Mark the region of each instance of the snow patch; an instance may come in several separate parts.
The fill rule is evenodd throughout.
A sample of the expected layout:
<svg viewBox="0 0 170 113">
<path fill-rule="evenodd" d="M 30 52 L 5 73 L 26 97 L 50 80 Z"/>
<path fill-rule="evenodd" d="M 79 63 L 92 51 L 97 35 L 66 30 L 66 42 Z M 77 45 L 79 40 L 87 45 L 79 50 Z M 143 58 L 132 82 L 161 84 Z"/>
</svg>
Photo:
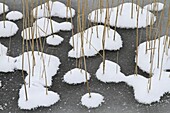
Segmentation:
<svg viewBox="0 0 170 113">
<path fill-rule="evenodd" d="M 51 45 L 56 46 L 62 43 L 64 39 L 61 37 L 57 35 L 52 35 L 48 37 L 47 38 L 46 40 L 47 44 Z"/>
<path fill-rule="evenodd" d="M 103 82 L 108 83 L 113 82 L 117 83 L 121 82 L 122 79 L 125 79 L 125 75 L 119 71 L 122 71 L 120 70 L 120 66 L 117 64 L 108 60 L 106 60 L 105 62 L 106 66 L 105 64 L 105 70 L 103 74 L 103 63 L 101 63 L 99 68 L 96 73 L 96 75 L 97 79 Z"/>
<path fill-rule="evenodd" d="M 164 4 L 159 2 L 154 2 L 156 3 L 147 4 L 149 5 L 144 6 L 144 9 L 146 9 L 150 11 L 159 11 L 163 10 L 164 6 Z"/>
<path fill-rule="evenodd" d="M 151 89 L 149 91 L 149 87 L 148 83 L 149 79 L 142 76 L 143 75 L 138 75 L 134 74 L 134 75 L 125 76 L 124 74 L 114 75 L 115 72 L 113 72 L 112 69 L 115 71 L 115 67 L 118 66 L 114 62 L 108 61 L 107 60 L 105 64 L 106 66 L 105 74 L 103 76 L 102 73 L 102 64 L 96 73 L 98 78 L 100 77 L 100 79 L 98 80 L 105 82 L 110 82 L 109 79 L 110 77 L 112 83 L 113 82 L 117 83 L 121 82 L 124 82 L 128 84 L 128 85 L 133 87 L 134 91 L 134 95 L 136 100 L 141 103 L 146 104 L 150 104 L 154 102 L 159 102 L 161 97 L 166 93 L 170 92 L 170 88 L 166 85 L 170 83 L 170 77 L 169 79 L 170 71 L 169 73 L 164 71 L 162 73 L 162 77 L 163 78 L 159 79 L 159 76 L 155 74 L 153 76 L 151 79 L 152 83 L 151 85 Z M 118 72 L 119 74 L 120 72 L 120 67 L 117 68 Z M 144 62 L 147 59 L 143 59 Z M 108 77 L 107 79 L 105 78 Z"/>
<path fill-rule="evenodd" d="M 117 26 L 119 28 L 137 28 L 137 20 L 138 10 L 137 12 L 136 7 L 139 8 L 139 16 L 138 20 L 139 20 L 138 24 L 138 28 L 146 27 L 147 26 L 152 24 L 156 21 L 156 17 L 152 13 L 145 9 L 143 9 L 139 6 L 134 3 L 132 6 L 132 3 L 124 3 L 122 6 L 122 4 L 118 6 L 113 8 L 109 8 L 109 12 L 110 22 L 108 24 L 111 26 Z M 102 9 L 100 9 L 92 11 L 89 15 L 88 18 L 91 22 L 101 23 L 105 23 L 106 12 L 106 8 Z M 131 10 L 133 6 L 133 19 L 131 16 Z M 116 16 L 117 18 L 117 24 L 116 21 Z M 98 15 L 98 19 L 97 17 L 96 15 Z M 117 15 L 117 13 L 118 14 L 118 18 Z M 122 8 L 122 13 L 121 11 Z M 118 9 L 118 13 L 117 12 Z"/>
<path fill-rule="evenodd" d="M 6 55 L 7 53 L 8 48 L 3 45 L 0 43 L 0 56 Z"/>
<path fill-rule="evenodd" d="M 19 29 L 17 25 L 14 23 L 10 21 L 0 21 L 0 37 L 10 37 L 16 34 Z M 4 25 L 5 25 L 5 26 L 4 27 Z"/>
<path fill-rule="evenodd" d="M 8 51 L 7 47 L 6 47 L 0 43 L 0 72 L 5 72 L 5 73 L 9 72 L 13 72 L 15 67 L 14 63 L 15 61 L 15 59 L 9 56 L 7 56 L 7 49 Z"/>
<path fill-rule="evenodd" d="M 6 17 L 9 21 L 10 20 L 14 21 L 19 20 L 23 18 L 23 14 L 21 12 L 17 11 L 12 11 L 10 12 L 6 15 Z"/>
<path fill-rule="evenodd" d="M 168 73 L 164 73 L 164 74 L 161 80 L 160 81 L 158 76 L 153 76 L 151 79 L 152 83 L 151 84 L 151 88 L 149 91 L 148 80 L 150 80 L 140 75 L 132 75 L 128 76 L 126 82 L 128 85 L 133 87 L 134 91 L 134 95 L 136 100 L 141 103 L 146 104 L 150 104 L 154 102 L 159 102 L 162 96 L 166 93 L 170 92 L 170 88 L 166 85 L 170 83 L 169 73 L 168 75 Z"/>
<path fill-rule="evenodd" d="M 52 84 L 52 78 L 57 72 L 59 68 L 60 63 L 61 64 L 59 59 L 56 57 L 55 56 L 46 54 L 41 52 L 35 51 L 34 50 L 34 55 L 32 55 L 32 51 L 28 52 L 26 52 L 23 54 L 24 56 L 24 63 L 23 70 L 25 70 L 28 74 L 28 75 L 25 79 L 26 83 L 29 83 L 29 76 L 30 78 L 30 84 L 38 83 L 44 85 L 42 86 L 46 86 L 45 77 L 46 75 L 47 81 L 47 86 L 51 86 Z M 19 56 L 20 57 L 16 57 L 16 61 L 15 66 L 18 70 L 22 70 L 22 55 Z M 35 59 L 35 66 L 34 64 L 33 59 Z"/>
<path fill-rule="evenodd" d="M 64 76 L 64 82 L 68 83 L 69 84 L 76 84 L 85 83 L 86 81 L 86 74 L 85 70 L 77 68 L 76 68 L 74 69 L 73 69 L 67 72 Z M 91 77 L 89 73 L 87 71 L 87 80 L 90 80 L 90 76 Z"/>
<path fill-rule="evenodd" d="M 36 51 L 35 50 L 33 54 L 32 51 L 26 52 L 19 56 L 15 58 L 13 58 L 9 56 L 5 55 L 7 54 L 7 47 L 3 46 L 5 45 L 0 44 L 0 72 L 9 72 L 14 71 L 14 69 L 26 71 L 28 75 L 26 76 L 25 80 L 28 98 L 28 99 L 26 102 L 24 84 L 20 90 L 19 95 L 18 106 L 22 109 L 26 109 L 30 110 L 41 106 L 46 106 L 44 107 L 50 106 L 59 101 L 59 96 L 58 94 L 51 91 L 48 91 L 48 95 L 46 94 L 46 90 L 45 86 L 51 86 L 52 84 L 52 78 L 57 72 L 59 68 L 60 63 L 61 65 L 59 58 L 55 57 L 56 56 L 46 54 L 41 52 Z M 24 61 L 24 63 L 21 62 Z M 1 81 L 0 84 L 1 86 Z"/>
<path fill-rule="evenodd" d="M 3 55 L 4 56 L 0 56 L 0 72 L 4 72 L 5 73 L 10 72 L 14 72 L 15 67 L 14 62 L 15 64 L 15 58 L 9 56 Z"/>
<path fill-rule="evenodd" d="M 3 3 L 0 3 L 0 15 L 3 14 L 4 12 L 8 12 L 9 11 L 9 7 L 6 4 Z M 3 9 L 3 6 L 5 6 L 5 8 Z M 5 10 L 4 10 L 5 9 Z"/>
<path fill-rule="evenodd" d="M 65 31 L 70 31 L 72 28 L 73 27 L 71 23 L 69 22 L 65 22 L 59 23 L 53 20 L 51 20 L 47 18 L 43 18 L 39 19 L 34 22 L 32 27 L 29 27 L 25 29 L 21 32 L 21 36 L 26 40 L 29 40 L 33 38 L 34 39 L 47 36 L 52 34 L 55 33 L 59 32 L 60 30 Z"/>
<path fill-rule="evenodd" d="M 82 96 L 81 101 L 82 105 L 86 106 L 88 109 L 92 108 L 96 108 L 100 106 L 104 101 L 104 97 L 101 95 L 97 93 L 91 93 L 91 97 L 89 97 L 89 93 L 86 93 L 86 94 Z"/>
<path fill-rule="evenodd" d="M 50 0 L 47 4 L 47 2 L 41 5 L 38 5 L 40 6 L 34 8 L 33 10 L 33 14 L 34 18 L 50 17 L 51 16 L 63 18 L 70 18 L 75 16 L 75 11 L 72 7 L 71 9 L 64 4 L 58 1 L 53 2 Z"/>
<path fill-rule="evenodd" d="M 37 85 L 33 84 L 35 85 L 31 85 L 30 89 L 27 84 L 26 87 L 27 87 L 28 99 L 26 102 L 25 97 L 25 93 L 24 84 L 20 90 L 19 95 L 18 105 L 20 108 L 21 109 L 25 109 L 30 110 L 34 108 L 43 106 L 44 107 L 48 107 L 54 104 L 60 100 L 60 98 L 58 94 L 51 91 L 48 91 L 48 94 L 46 94 L 46 88 L 42 87 L 44 86 L 39 85 L 35 84 Z"/>
<path fill-rule="evenodd" d="M 85 56 L 93 56 L 97 54 L 103 48 L 102 45 L 103 34 L 104 30 L 104 26 L 102 25 L 96 25 L 98 26 L 94 26 L 90 28 L 89 28 L 83 32 L 83 40 L 84 52 Z M 113 50 L 119 50 L 122 46 L 123 41 L 122 43 L 121 37 L 117 32 L 113 30 L 108 27 L 106 27 L 105 36 L 104 34 L 105 40 L 105 49 L 108 50 L 112 51 Z M 72 47 L 74 47 L 74 49 L 70 50 L 68 54 L 69 57 L 78 58 L 82 57 L 81 44 L 81 33 L 78 33 L 76 34 L 70 38 L 70 42 L 69 42 Z M 115 36 L 114 38 L 114 34 L 115 32 Z"/>
<path fill-rule="evenodd" d="M 22 109 L 26 109 L 30 110 L 41 106 L 46 106 L 44 107 L 50 106 L 59 101 L 59 96 L 58 94 L 51 91 L 48 91 L 48 95 L 46 94 L 46 90 L 45 86 L 51 86 L 52 84 L 52 78 L 57 72 L 59 68 L 60 62 L 60 61 L 57 57 L 36 51 L 35 50 L 33 55 L 31 50 L 30 52 L 25 52 L 23 55 L 16 57 L 16 61 L 15 66 L 17 69 L 22 70 L 22 56 L 24 56 L 24 60 L 23 71 L 24 69 L 27 73 L 28 74 L 26 78 L 25 79 L 27 92 L 28 96 L 28 100 L 26 102 L 24 84 L 20 90 L 19 95 L 18 106 Z"/>
<path fill-rule="evenodd" d="M 169 67 L 170 67 L 167 61 L 169 61 L 170 57 L 170 50 L 168 46 L 168 44 L 165 45 L 165 40 L 167 40 L 166 44 L 167 43 L 168 43 L 170 41 L 170 37 L 168 36 L 164 36 L 159 38 L 154 41 L 155 40 L 152 40 L 148 42 L 141 43 L 138 48 L 138 64 L 139 68 L 148 73 L 150 73 L 150 72 L 154 74 L 155 75 L 159 75 L 159 71 L 161 70 L 161 63 L 162 63 L 163 65 L 162 72 Z M 151 59 L 153 56 L 153 65 L 151 70 Z M 154 52 L 155 53 L 152 57 L 151 54 Z M 152 44 L 151 48 L 150 46 L 149 48 L 149 44 Z M 155 46 L 154 48 L 154 44 L 155 42 Z M 163 58 L 163 64 L 162 61 L 162 60 Z M 164 52 L 165 50 L 167 52 Z M 164 53 L 164 56 L 163 54 Z"/>
</svg>

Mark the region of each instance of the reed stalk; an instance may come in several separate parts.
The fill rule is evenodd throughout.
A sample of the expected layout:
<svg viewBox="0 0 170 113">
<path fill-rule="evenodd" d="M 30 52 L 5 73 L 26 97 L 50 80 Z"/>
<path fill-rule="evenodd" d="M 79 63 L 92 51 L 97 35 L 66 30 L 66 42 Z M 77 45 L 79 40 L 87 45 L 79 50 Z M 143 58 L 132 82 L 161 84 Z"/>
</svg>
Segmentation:
<svg viewBox="0 0 170 113">
<path fill-rule="evenodd" d="M 6 28 L 5 21 L 6 21 L 5 12 L 5 6 L 6 0 L 3 0 L 4 4 L 3 2 L 3 22 L 4 28 Z"/>
</svg>

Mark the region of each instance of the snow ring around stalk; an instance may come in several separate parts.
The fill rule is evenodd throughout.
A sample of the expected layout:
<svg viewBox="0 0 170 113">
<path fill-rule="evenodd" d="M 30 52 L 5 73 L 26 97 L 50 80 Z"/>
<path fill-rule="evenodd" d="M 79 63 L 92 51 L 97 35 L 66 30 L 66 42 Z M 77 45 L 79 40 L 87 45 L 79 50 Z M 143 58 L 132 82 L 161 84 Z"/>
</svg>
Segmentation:
<svg viewBox="0 0 170 113">
<path fill-rule="evenodd" d="M 6 17 L 9 21 L 10 20 L 14 21 L 19 20 L 23 18 L 23 14 L 21 12 L 17 11 L 12 11 L 10 12 L 6 15 Z"/>
<path fill-rule="evenodd" d="M 86 81 L 86 74 L 85 70 L 79 69 L 80 68 L 75 68 L 69 71 L 65 74 L 63 79 L 64 81 L 65 82 L 69 84 L 75 84 L 73 85 L 78 84 L 85 83 Z M 90 80 L 90 76 L 91 77 L 89 73 L 87 71 L 87 80 Z"/>
<path fill-rule="evenodd" d="M 0 21 L 0 30 L 1 28 L 0 33 L 0 37 L 10 37 L 16 34 L 19 29 L 17 25 L 13 22 L 9 21 Z M 5 28 L 4 26 L 5 24 Z"/>
<path fill-rule="evenodd" d="M 86 93 L 86 94 L 82 96 L 81 101 L 82 105 L 86 106 L 88 109 L 92 108 L 96 108 L 100 106 L 101 106 L 104 101 L 104 98 L 101 94 L 97 93 L 90 93 L 91 95 L 91 97 L 89 97 L 89 93 Z"/>
<path fill-rule="evenodd" d="M 97 79 L 105 83 L 106 83 L 117 82 L 115 83 L 121 82 L 122 79 L 125 79 L 125 76 L 122 72 L 121 74 L 120 66 L 117 64 L 111 61 L 107 60 L 105 62 L 105 70 L 103 74 L 103 61 L 100 65 L 99 68 L 96 73 L 96 75 Z"/>
<path fill-rule="evenodd" d="M 64 39 L 61 37 L 57 35 L 52 35 L 48 37 L 47 38 L 46 40 L 47 44 L 51 45 L 56 46 L 62 43 Z"/>
</svg>

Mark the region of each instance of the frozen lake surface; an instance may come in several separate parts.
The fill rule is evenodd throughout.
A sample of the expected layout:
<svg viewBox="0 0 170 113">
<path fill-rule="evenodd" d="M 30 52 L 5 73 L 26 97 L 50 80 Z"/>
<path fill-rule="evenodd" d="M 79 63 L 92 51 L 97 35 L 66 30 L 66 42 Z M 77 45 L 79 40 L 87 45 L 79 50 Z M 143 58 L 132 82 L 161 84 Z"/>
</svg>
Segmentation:
<svg viewBox="0 0 170 113">
<path fill-rule="evenodd" d="M 103 59 L 98 55 L 94 57 L 87 58 L 87 69 L 91 76 L 90 87 L 92 92 L 98 92 L 105 97 L 105 101 L 103 105 L 96 109 L 89 110 L 85 107 L 81 105 L 80 101 L 82 96 L 87 92 L 85 84 L 75 86 L 67 84 L 63 82 L 62 83 L 63 75 L 71 69 L 75 68 L 76 59 L 68 58 L 68 52 L 73 48 L 69 44 L 69 39 L 71 36 L 71 32 L 62 32 L 56 33 L 64 38 L 64 42 L 60 45 L 56 47 L 49 46 L 48 44 L 45 44 L 45 53 L 51 54 L 56 56 L 60 58 L 62 64 L 61 65 L 57 75 L 53 79 L 53 85 L 49 89 L 56 92 L 60 95 L 61 101 L 47 108 L 41 107 L 37 109 L 30 111 L 26 111 L 18 109 L 18 93 L 23 83 L 21 71 L 16 71 L 13 73 L 0 73 L 0 79 L 2 87 L 0 85 L 0 113 L 34 113 L 89 113 L 87 112 L 94 113 L 169 113 L 170 109 L 170 94 L 166 94 L 159 103 L 154 103 L 150 105 L 144 105 L 137 102 L 134 97 L 133 89 L 123 82 L 118 84 L 114 83 L 106 84 L 101 82 L 96 79 L 95 74 L 99 66 Z M 135 58 L 135 49 L 136 41 L 135 43 L 136 33 L 136 29 L 117 29 L 117 32 L 121 35 L 123 42 L 123 47 L 119 53 L 119 60 L 118 64 L 121 66 L 121 70 L 125 75 L 129 75 L 134 74 L 135 64 L 134 60 Z M 22 54 L 22 40 L 21 36 L 22 26 L 22 20 L 14 22 L 18 25 L 19 29 L 16 35 L 11 38 L 11 45 L 9 55 L 14 57 L 18 56 Z M 106 59 L 116 62 L 116 58 L 117 52 L 107 51 L 106 54 Z M 168 6 L 166 6 L 163 25 L 163 30 L 162 35 L 164 35 L 168 16 Z M 145 29 L 141 28 L 143 29 L 139 29 L 140 39 L 140 43 L 144 42 L 146 34 L 145 33 Z M 4 44 L 5 46 L 9 47 L 9 43 L 10 39 L 0 38 L 0 43 Z M 16 0 L 16 10 L 22 11 L 22 5 L 20 0 Z M 10 10 L 13 10 L 13 0 L 6 0 L 6 4 L 10 7 Z M 92 7 L 92 0 L 88 0 L 89 2 L 89 13 L 97 7 Z M 72 7 L 75 9 L 77 14 L 77 5 L 76 0 L 72 0 Z M 64 22 L 66 19 L 55 18 L 51 18 L 58 22 Z M 138 73 L 147 77 L 149 74 L 144 73 L 139 68 Z M 74 17 L 74 27 L 77 28 L 76 23 L 76 17 Z M 65 3 L 66 3 L 66 0 L 57 0 Z M 0 20 L 3 20 L 3 16 L 0 14 Z M 132 0 L 124 0 L 127 2 Z M 167 0 L 167 1 L 169 5 L 170 1 Z M 77 33 L 76 28 L 74 32 Z M 0 0 L 1 3 L 4 0 Z M 110 3 L 113 0 L 109 0 Z M 162 2 L 165 0 L 159 0 Z M 146 0 L 144 4 L 147 4 Z M 115 2 L 115 6 L 118 4 Z M 94 0 L 95 2 L 98 0 Z"/>
</svg>

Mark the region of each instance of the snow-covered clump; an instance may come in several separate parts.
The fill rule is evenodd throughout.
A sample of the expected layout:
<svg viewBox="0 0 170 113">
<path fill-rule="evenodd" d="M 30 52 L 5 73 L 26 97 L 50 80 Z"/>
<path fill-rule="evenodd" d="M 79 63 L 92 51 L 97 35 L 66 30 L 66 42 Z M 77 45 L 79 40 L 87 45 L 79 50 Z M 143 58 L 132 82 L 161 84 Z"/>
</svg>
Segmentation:
<svg viewBox="0 0 170 113">
<path fill-rule="evenodd" d="M 0 21 L 0 37 L 10 37 L 16 34 L 19 29 L 17 25 L 14 23 L 10 21 Z"/>
<path fill-rule="evenodd" d="M 170 92 L 170 88 L 166 85 L 170 83 L 170 79 L 169 77 L 170 73 L 162 72 L 163 76 L 159 81 L 159 76 L 155 75 L 154 74 L 152 78 L 151 79 L 151 89 L 149 90 L 148 80 L 150 79 L 144 77 L 140 75 L 132 75 L 128 76 L 126 80 L 125 81 L 128 85 L 133 87 L 134 91 L 134 95 L 136 100 L 141 103 L 146 104 L 150 104 L 154 102 L 159 102 L 162 96 L 166 93 Z"/>
<path fill-rule="evenodd" d="M 29 76 L 31 80 L 30 79 L 31 84 L 38 83 L 44 85 L 42 86 L 46 86 L 45 78 L 47 78 L 47 86 L 51 86 L 52 84 L 52 78 L 57 72 L 59 68 L 60 62 L 60 60 L 56 57 L 55 56 L 46 54 L 41 52 L 35 51 L 34 50 L 34 55 L 32 55 L 32 51 L 28 52 L 26 52 L 23 54 L 24 56 L 24 63 L 23 70 L 25 70 L 28 74 L 28 75 L 25 80 L 26 80 L 27 84 L 29 81 Z M 22 70 L 22 54 L 21 56 L 17 57 L 16 58 L 16 62 L 15 64 L 17 69 Z"/>
<path fill-rule="evenodd" d="M 159 11 L 163 10 L 164 6 L 164 4 L 159 2 L 155 2 L 157 3 L 152 3 L 145 6 L 144 5 L 144 9 L 146 9 L 150 11 Z"/>
<path fill-rule="evenodd" d="M 68 56 L 71 57 L 75 58 L 79 58 L 83 56 L 82 53 L 81 45 L 82 46 L 81 42 L 82 40 L 80 39 L 83 39 L 84 53 L 85 56 L 92 56 L 96 55 L 99 51 L 103 49 L 102 42 L 103 36 L 105 40 L 105 50 L 111 50 L 109 51 L 115 50 L 119 50 L 122 46 L 123 41 L 122 43 L 121 37 L 117 32 L 113 30 L 108 27 L 106 27 L 105 34 L 104 36 L 104 26 L 102 25 L 96 25 L 98 26 L 94 26 L 90 28 L 89 28 L 83 32 L 83 37 L 80 36 L 82 36 L 81 33 L 78 33 L 71 37 L 69 42 L 72 47 L 74 47 L 73 49 L 69 51 Z M 114 36 L 115 33 L 115 38 Z"/>
<path fill-rule="evenodd" d="M 156 17 L 152 13 L 145 9 L 143 9 L 139 6 L 134 3 L 132 6 L 132 3 L 124 3 L 122 6 L 122 4 L 118 6 L 113 8 L 109 8 L 109 12 L 108 12 L 110 19 L 108 20 L 110 20 L 108 24 L 111 26 L 116 26 L 120 28 L 137 28 L 137 20 L 138 10 L 135 9 L 138 8 L 139 8 L 138 28 L 146 27 L 147 26 L 154 23 L 156 21 Z M 91 22 L 101 23 L 105 23 L 106 13 L 106 8 L 102 9 L 100 9 L 92 11 L 89 15 L 88 18 Z M 131 9 L 133 8 L 133 14 L 131 10 Z M 117 12 L 118 9 L 118 14 Z M 97 16 L 98 14 L 98 18 Z"/>
<path fill-rule="evenodd" d="M 3 45 L 0 43 L 0 56 L 6 55 L 7 53 L 8 48 Z"/>
<path fill-rule="evenodd" d="M 134 95 L 136 100 L 141 103 L 146 104 L 150 104 L 154 102 L 159 102 L 161 97 L 166 93 L 170 92 L 170 87 L 166 84 L 169 84 L 170 82 L 170 77 L 169 79 L 170 72 L 162 71 L 162 77 L 163 78 L 159 79 L 159 75 L 160 71 L 155 69 L 156 71 L 153 75 L 151 79 L 143 77 L 142 75 L 135 75 L 137 74 L 126 76 L 120 72 L 120 67 L 116 64 L 114 62 L 108 61 L 106 60 L 105 66 L 106 64 L 105 72 L 103 75 L 102 71 L 103 73 L 103 63 L 101 64 L 99 69 L 97 70 L 96 75 L 99 80 L 105 82 L 116 82 L 114 83 L 124 82 L 128 84 L 128 85 L 133 87 L 134 91 Z M 145 62 L 145 56 L 143 54 L 142 58 L 144 58 L 142 61 Z M 151 88 L 149 85 L 149 80 L 151 80 Z M 147 66 L 147 64 L 144 65 Z M 149 86 L 150 87 L 150 91 L 149 88 Z M 116 72 L 117 69 L 117 74 Z M 166 64 L 168 65 L 170 64 Z"/>
<path fill-rule="evenodd" d="M 117 83 L 123 81 L 121 80 L 125 79 L 125 76 L 122 72 L 121 74 L 120 66 L 117 64 L 111 61 L 107 60 L 105 62 L 105 70 L 103 74 L 103 62 L 101 63 L 99 68 L 96 73 L 96 75 L 97 79 L 103 82 L 108 83 L 113 82 Z"/>
<path fill-rule="evenodd" d="M 33 10 L 33 14 L 34 18 L 50 17 L 51 16 L 63 18 L 70 18 L 75 16 L 75 11 L 72 7 L 71 9 L 64 4 L 58 1 L 53 2 L 50 0 L 50 1 L 40 5 L 39 6 L 34 8 Z"/>
<path fill-rule="evenodd" d="M 46 40 L 47 44 L 51 45 L 56 46 L 62 43 L 64 39 L 61 37 L 57 35 L 52 35 L 48 37 L 47 38 Z"/>
<path fill-rule="evenodd" d="M 4 73 L 9 72 L 13 72 L 15 67 L 14 63 L 15 61 L 15 59 L 9 56 L 7 56 L 7 49 L 8 51 L 7 47 L 6 47 L 0 43 L 0 72 L 6 72 Z"/>
<path fill-rule="evenodd" d="M 25 29 L 21 32 L 21 35 L 24 39 L 29 40 L 33 38 L 34 39 L 47 36 L 52 34 L 55 33 L 59 32 L 60 30 L 65 31 L 70 31 L 72 28 L 73 27 L 71 23 L 69 22 L 65 22 L 59 23 L 53 20 L 51 20 L 47 18 L 43 18 L 36 20 L 33 24 L 33 26 Z"/>
<path fill-rule="evenodd" d="M 54 104 L 60 100 L 60 98 L 58 94 L 54 92 L 50 91 L 49 90 L 47 95 L 46 92 L 46 88 L 44 88 L 44 87 L 40 85 L 34 84 L 35 85 L 31 85 L 29 89 L 28 85 L 26 85 L 27 92 L 28 96 L 28 100 L 26 101 L 25 93 L 24 84 L 20 90 L 19 95 L 18 105 L 20 108 L 21 109 L 25 109 L 30 110 L 34 108 L 41 107 L 41 106 L 44 107 L 48 107 Z"/>
<path fill-rule="evenodd" d="M 170 37 L 168 36 L 164 36 L 154 40 L 152 40 L 148 42 L 145 42 L 139 45 L 138 50 L 138 63 L 137 63 L 139 67 L 140 68 L 144 71 L 152 74 L 152 84 L 150 93 L 145 96 L 150 99 L 148 100 L 150 103 L 154 101 L 159 101 L 161 96 L 166 93 L 169 92 L 170 92 L 170 88 L 165 84 L 168 84 L 170 81 L 170 77 L 169 79 L 170 72 L 166 71 L 169 70 L 170 70 L 170 52 L 169 45 Z M 141 101 L 145 101 L 143 100 L 145 99 L 139 96 L 139 98 L 142 98 Z M 149 46 L 149 44 L 152 44 L 152 46 Z M 146 82 L 147 84 L 147 79 Z M 147 90 L 146 88 L 145 91 Z"/>
<path fill-rule="evenodd" d="M 48 95 L 46 94 L 46 90 L 45 86 L 51 86 L 52 84 L 52 78 L 57 72 L 59 68 L 60 62 L 60 61 L 57 57 L 43 53 L 35 51 L 33 55 L 31 50 L 30 52 L 25 52 L 23 55 L 16 57 L 16 61 L 15 65 L 17 69 L 22 70 L 22 64 L 24 64 L 23 66 L 23 70 L 25 70 L 28 74 L 25 79 L 25 81 L 27 85 L 26 87 L 28 95 L 28 100 L 26 101 L 24 84 L 20 90 L 19 95 L 18 106 L 22 109 L 28 109 L 28 110 L 36 108 L 42 106 L 46 106 L 44 107 L 50 106 L 59 101 L 59 96 L 58 94 L 51 91 L 48 91 Z M 22 58 L 24 58 L 24 63 L 22 63 Z"/>
<path fill-rule="evenodd" d="M 3 3 L 0 3 L 0 15 L 6 12 L 8 12 L 9 11 L 9 7 L 6 4 Z M 4 6 L 5 6 L 5 7 Z M 4 8 L 3 7 L 4 7 Z M 5 9 L 5 10 L 4 10 Z"/>
<path fill-rule="evenodd" d="M 169 46 L 168 44 L 170 40 L 170 37 L 168 36 L 164 36 L 160 38 L 159 38 L 154 41 L 154 40 L 147 42 L 145 42 L 139 45 L 138 50 L 138 63 L 137 63 L 139 67 L 140 68 L 144 71 L 148 73 L 152 72 L 155 75 L 159 74 L 159 72 L 161 69 L 161 63 L 162 65 L 162 71 L 166 70 L 164 68 L 169 66 L 170 67 L 167 61 L 168 61 L 169 58 L 170 60 L 170 54 L 169 56 L 170 52 Z M 149 47 L 150 44 L 152 44 L 152 47 Z M 154 44 L 155 42 L 155 46 L 154 48 Z M 154 51 L 154 56 L 153 54 Z M 163 63 L 162 61 L 163 58 Z M 152 66 L 150 65 L 153 64 Z M 166 40 L 166 44 L 165 42 Z M 154 60 L 151 60 L 152 59 Z"/>
<path fill-rule="evenodd" d="M 104 101 L 104 97 L 100 94 L 96 93 L 90 93 L 91 95 L 91 97 L 89 97 L 89 93 L 86 93 L 86 94 L 82 96 L 81 101 L 82 105 L 86 106 L 88 109 L 92 108 L 96 108 L 100 106 Z"/>
<path fill-rule="evenodd" d="M 6 18 L 9 20 L 15 21 L 23 18 L 23 14 L 21 12 L 17 11 L 13 11 L 9 12 L 6 16 Z"/>
<path fill-rule="evenodd" d="M 0 56 L 0 72 L 6 72 L 4 73 L 10 72 L 14 72 L 15 67 L 14 62 L 15 64 L 15 58 L 9 56 L 3 55 L 4 56 Z"/>
<path fill-rule="evenodd" d="M 46 91 L 45 85 L 46 86 L 51 86 L 52 84 L 52 78 L 57 72 L 59 68 L 60 62 L 60 60 L 56 57 L 55 56 L 46 54 L 41 52 L 36 51 L 35 50 L 33 54 L 32 51 L 28 52 L 26 52 L 22 55 L 19 56 L 15 58 L 6 55 L 7 53 L 7 48 L 1 44 L 0 45 L 0 72 L 10 72 L 14 71 L 14 69 L 26 71 L 28 75 L 25 77 L 26 87 L 28 99 L 26 102 L 25 93 L 25 91 L 24 84 L 20 90 L 18 104 L 21 109 L 26 109 L 30 110 L 41 106 L 46 106 L 44 107 L 50 106 L 57 102 L 60 99 L 58 94 L 51 91 Z"/>
<path fill-rule="evenodd" d="M 67 72 L 64 76 L 64 82 L 68 83 L 69 84 L 76 84 L 85 83 L 86 81 L 86 72 L 82 69 L 77 68 L 73 69 Z M 91 77 L 89 73 L 87 71 L 87 80 L 90 80 L 90 76 Z"/>
</svg>

